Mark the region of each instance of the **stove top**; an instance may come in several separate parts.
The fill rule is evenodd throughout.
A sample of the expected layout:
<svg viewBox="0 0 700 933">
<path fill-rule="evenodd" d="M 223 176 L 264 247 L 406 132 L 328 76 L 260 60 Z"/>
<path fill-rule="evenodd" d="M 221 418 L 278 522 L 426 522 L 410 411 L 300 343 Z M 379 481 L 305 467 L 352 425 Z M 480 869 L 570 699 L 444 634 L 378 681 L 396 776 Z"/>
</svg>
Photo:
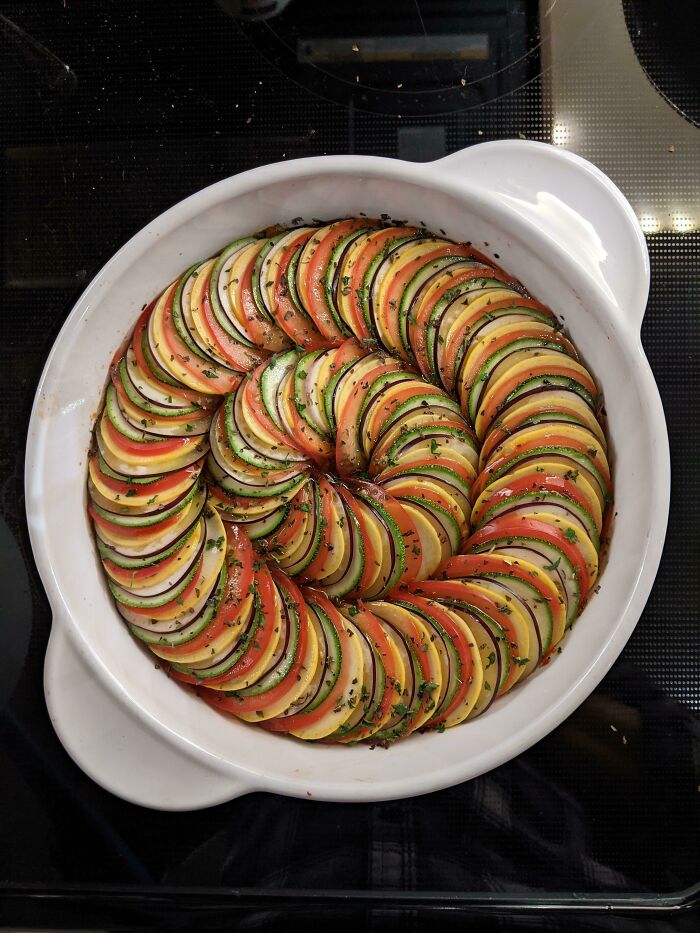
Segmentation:
<svg viewBox="0 0 700 933">
<path fill-rule="evenodd" d="M 438 921 L 448 928 L 599 929 L 697 929 L 700 750 L 699 528 L 696 451 L 700 442 L 698 340 L 700 336 L 700 87 L 695 50 L 698 18 L 696 4 L 592 0 L 408 0 L 320 4 L 299 0 L 121 0 L 8 0 L 0 5 L 0 127 L 3 139 L 0 262 L 0 312 L 6 349 L 0 358 L 0 603 L 4 636 L 0 684 L 0 926 L 119 929 L 273 927 L 292 913 L 342 928 L 413 930 Z M 662 566 L 648 606 L 621 658 L 592 696 L 550 736 L 509 764 L 466 784 L 419 799 L 369 805 L 317 804 L 258 794 L 197 814 L 162 814 L 123 803 L 93 784 L 69 759 L 52 730 L 43 699 L 42 666 L 51 618 L 29 549 L 23 506 L 24 441 L 34 390 L 55 335 L 83 287 L 122 243 L 165 208 L 212 181 L 266 162 L 327 153 L 366 153 L 424 161 L 484 140 L 521 136 L 564 146 L 593 161 L 623 189 L 648 236 L 653 283 L 642 335 L 668 418 L 674 474 L 669 532 Z"/>
</svg>

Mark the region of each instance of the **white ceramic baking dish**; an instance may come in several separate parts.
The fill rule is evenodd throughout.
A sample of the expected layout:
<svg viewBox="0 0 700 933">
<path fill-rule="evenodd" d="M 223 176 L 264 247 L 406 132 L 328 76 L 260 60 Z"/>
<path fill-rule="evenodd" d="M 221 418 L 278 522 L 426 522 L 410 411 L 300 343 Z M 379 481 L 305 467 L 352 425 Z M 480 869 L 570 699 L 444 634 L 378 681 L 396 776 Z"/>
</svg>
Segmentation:
<svg viewBox="0 0 700 933">
<path fill-rule="evenodd" d="M 45 677 L 48 706 L 60 737 L 77 762 L 103 785 L 132 801 L 167 809 L 186 809 L 210 805 L 255 790 L 337 801 L 368 801 L 422 794 L 472 778 L 518 755 L 564 720 L 598 684 L 628 640 L 649 594 L 661 554 L 667 520 L 670 476 L 667 434 L 661 402 L 639 338 L 648 291 L 649 269 L 645 242 L 631 207 L 611 181 L 592 165 L 568 152 L 532 142 L 504 141 L 480 145 L 425 165 L 363 156 L 322 157 L 268 165 L 222 181 L 182 201 L 149 224 L 118 252 L 84 292 L 57 338 L 38 387 L 28 435 L 26 470 L 27 513 L 35 558 L 54 613 Z M 100 570 L 85 507 L 86 453 L 110 358 L 134 323 L 142 305 L 192 262 L 210 254 L 235 237 L 277 221 L 335 217 L 363 212 L 422 222 L 456 239 L 469 239 L 521 279 L 532 294 L 551 306 L 562 318 L 604 391 L 614 463 L 616 517 L 608 562 L 596 593 L 563 645 L 563 653 L 475 721 L 440 734 L 417 735 L 388 749 L 316 746 L 273 735 L 217 713 L 155 668 L 154 659 L 133 640 L 114 608 Z"/>
</svg>

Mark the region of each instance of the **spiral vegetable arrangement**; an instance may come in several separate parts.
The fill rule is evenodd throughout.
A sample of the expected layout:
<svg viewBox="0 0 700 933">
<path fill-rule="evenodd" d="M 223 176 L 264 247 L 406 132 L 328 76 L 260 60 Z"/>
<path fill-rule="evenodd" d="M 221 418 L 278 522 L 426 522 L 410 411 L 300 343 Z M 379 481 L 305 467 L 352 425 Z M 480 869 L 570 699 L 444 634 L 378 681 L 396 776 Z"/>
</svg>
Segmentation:
<svg viewBox="0 0 700 933">
<path fill-rule="evenodd" d="M 190 267 L 143 311 L 130 338 L 114 360 L 89 462 L 89 509 L 108 585 L 131 632 L 151 649 L 170 676 L 189 684 L 214 708 L 309 741 L 386 743 L 420 729 L 444 729 L 480 713 L 548 659 L 580 612 L 594 583 L 612 486 L 597 386 L 553 313 L 479 251 L 417 227 L 353 217 L 324 225 L 277 229 L 234 241 L 215 257 Z"/>
</svg>

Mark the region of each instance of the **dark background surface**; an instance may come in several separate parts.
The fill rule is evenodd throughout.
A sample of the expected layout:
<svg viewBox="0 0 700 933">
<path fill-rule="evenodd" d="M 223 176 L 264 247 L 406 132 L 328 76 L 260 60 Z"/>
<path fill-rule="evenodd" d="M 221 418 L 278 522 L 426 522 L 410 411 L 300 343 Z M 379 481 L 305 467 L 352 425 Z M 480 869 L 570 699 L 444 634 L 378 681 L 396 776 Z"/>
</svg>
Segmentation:
<svg viewBox="0 0 700 933">
<path fill-rule="evenodd" d="M 279 14 L 256 20 L 255 8 L 286 6 L 233 0 L 47 0 L 0 2 L 0 139 L 2 143 L 0 253 L 0 622 L 4 639 L 0 675 L 0 925 L 150 929 L 156 926 L 222 928 L 234 917 L 247 929 L 272 929 L 291 909 L 340 928 L 413 930 L 435 922 L 471 928 L 557 928 L 561 918 L 520 916 L 518 906 L 581 895 L 620 903 L 624 916 L 579 915 L 565 923 L 573 929 L 698 929 L 698 917 L 631 915 L 651 895 L 693 900 L 681 893 L 698 882 L 698 804 L 700 800 L 700 699 L 698 447 L 700 443 L 697 352 L 700 323 L 700 80 L 694 46 L 700 24 L 696 4 L 604 0 L 354 3 L 318 4 L 293 0 Z M 68 758 L 51 729 L 40 680 L 51 615 L 29 549 L 23 506 L 24 441 L 34 390 L 53 339 L 81 290 L 118 247 L 161 211 L 202 186 L 247 168 L 285 158 L 352 151 L 425 161 L 479 141 L 519 136 L 564 145 L 597 163 L 625 191 L 648 233 L 653 285 L 642 334 L 669 420 L 674 480 L 668 540 L 654 592 L 635 632 L 611 674 L 570 719 L 526 754 L 477 780 L 424 798 L 374 805 L 313 804 L 259 793 L 198 814 L 160 814 L 128 805 L 96 787 Z M 448 912 L 426 902 L 432 895 L 458 899 Z M 390 904 L 353 900 L 376 895 L 395 898 Z M 352 892 L 351 900 L 335 903 L 327 892 Z"/>
</svg>

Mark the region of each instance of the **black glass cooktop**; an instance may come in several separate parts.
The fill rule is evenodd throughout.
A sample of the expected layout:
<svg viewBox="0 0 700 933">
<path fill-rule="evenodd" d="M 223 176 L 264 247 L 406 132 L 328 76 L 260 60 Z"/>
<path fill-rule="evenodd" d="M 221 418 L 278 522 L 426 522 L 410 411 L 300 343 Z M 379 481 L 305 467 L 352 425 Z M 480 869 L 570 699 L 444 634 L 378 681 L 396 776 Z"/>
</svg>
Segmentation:
<svg viewBox="0 0 700 933">
<path fill-rule="evenodd" d="M 700 783 L 699 499 L 700 177 L 700 77 L 697 64 L 697 4 L 607 0 L 420 0 L 321 4 L 305 0 L 0 0 L 1 245 L 0 464 L 0 927 L 77 929 L 274 929 L 283 924 L 332 923 L 336 929 L 417 930 L 431 924 L 457 929 L 697 930 Z M 592 160 L 625 191 L 649 239 L 653 284 L 643 330 L 644 344 L 661 390 L 670 432 L 674 477 L 669 531 L 660 573 L 641 621 L 619 660 L 594 694 L 550 736 L 509 764 L 465 785 L 418 799 L 371 805 L 318 804 L 259 793 L 197 814 L 162 814 L 123 803 L 92 783 L 70 760 L 52 730 L 42 696 L 42 665 L 51 619 L 29 548 L 23 506 L 24 440 L 34 389 L 54 337 L 83 287 L 121 244 L 162 210 L 206 184 L 256 165 L 309 155 L 356 152 L 424 161 L 481 141 L 520 136 L 563 146 Z"/>
</svg>

